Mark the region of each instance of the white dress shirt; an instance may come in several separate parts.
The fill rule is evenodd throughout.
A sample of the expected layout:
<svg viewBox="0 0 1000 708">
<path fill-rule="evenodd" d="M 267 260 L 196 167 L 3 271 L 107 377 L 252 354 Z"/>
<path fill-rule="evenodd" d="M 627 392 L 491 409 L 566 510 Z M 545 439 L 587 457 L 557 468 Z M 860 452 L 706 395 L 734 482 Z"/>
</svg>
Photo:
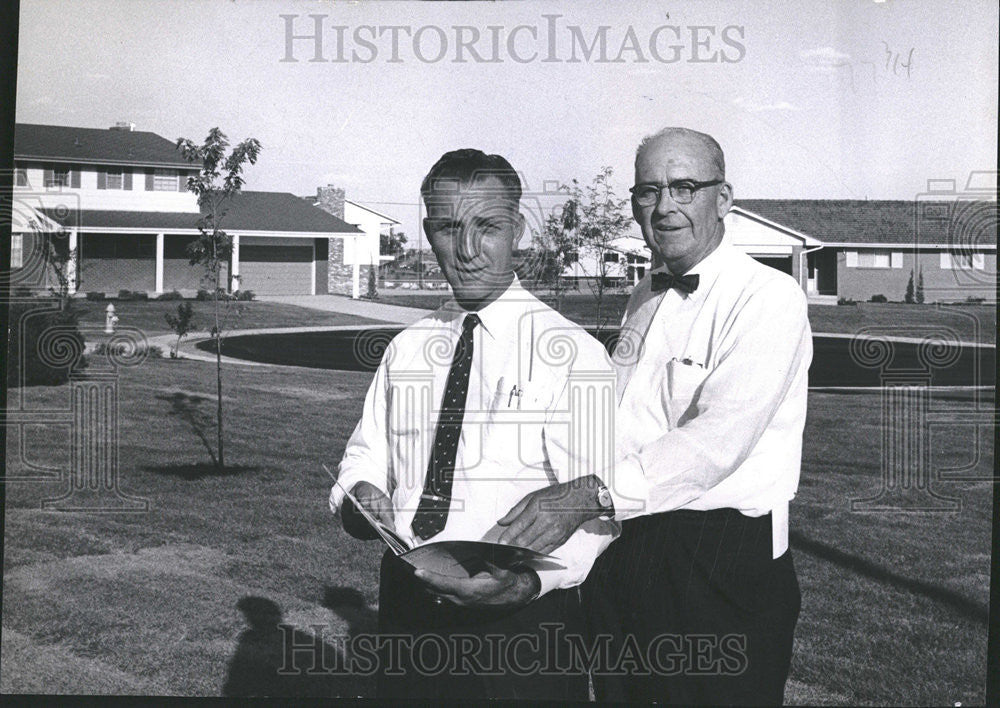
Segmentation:
<svg viewBox="0 0 1000 708">
<path fill-rule="evenodd" d="M 473 330 L 474 351 L 449 513 L 444 530 L 424 542 L 410 529 L 423 489 L 441 401 L 455 348 L 467 312 L 452 301 L 397 335 L 388 347 L 367 394 L 361 419 L 349 440 L 339 470 L 338 482 L 349 490 L 360 481 L 367 481 L 391 497 L 395 514 L 395 531 L 413 545 L 444 540 L 495 540 L 502 529 L 495 522 L 527 494 L 545 486 L 596 473 L 614 459 L 613 424 L 616 374 L 605 349 L 597 340 L 525 291 L 516 278 L 500 297 L 477 313 L 482 323 Z M 594 519 L 580 528 L 565 544 L 551 553 L 567 567 L 563 570 L 537 568 L 543 594 L 551 589 L 572 587 L 583 581 L 596 558 L 618 534 L 619 524 Z M 330 497 L 331 510 L 341 506 L 344 494 L 335 484 Z"/>
<path fill-rule="evenodd" d="M 674 288 L 653 294 L 650 274 L 633 289 L 623 321 L 622 337 L 614 353 L 620 398 L 617 422 L 619 453 L 614 469 L 604 474 L 619 520 L 677 509 L 707 510 L 731 507 L 753 518 L 772 512 L 772 552 L 776 559 L 788 546 L 788 503 L 798 487 L 807 398 L 807 373 L 813 352 L 805 295 L 794 279 L 747 256 L 724 239 L 720 246 L 688 271 L 701 277 L 697 290 L 687 295 Z"/>
</svg>

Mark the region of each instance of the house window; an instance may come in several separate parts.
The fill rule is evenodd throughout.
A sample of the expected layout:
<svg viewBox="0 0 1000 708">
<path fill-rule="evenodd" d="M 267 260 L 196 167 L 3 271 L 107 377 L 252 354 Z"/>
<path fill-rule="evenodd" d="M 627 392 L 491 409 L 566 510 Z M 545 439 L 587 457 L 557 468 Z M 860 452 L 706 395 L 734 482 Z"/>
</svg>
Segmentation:
<svg viewBox="0 0 1000 708">
<path fill-rule="evenodd" d="M 70 170 L 67 168 L 56 168 L 52 170 L 52 175 L 47 186 L 61 186 L 66 187 L 70 186 Z"/>
<path fill-rule="evenodd" d="M 11 268 L 21 268 L 23 265 L 23 234 L 12 234 L 11 241 Z"/>
<path fill-rule="evenodd" d="M 902 253 L 894 254 L 887 250 L 881 250 L 874 249 L 862 251 L 845 251 L 845 267 L 878 268 L 902 267 Z"/>
<path fill-rule="evenodd" d="M 178 192 L 178 176 L 175 170 L 159 169 L 155 169 L 153 177 L 153 191 L 167 191 Z"/>
<path fill-rule="evenodd" d="M 119 190 L 123 189 L 123 174 L 121 170 L 108 170 L 106 180 L 107 189 L 114 189 Z"/>
<path fill-rule="evenodd" d="M 29 187 L 30 185 L 28 181 L 27 174 L 27 169 L 20 168 L 15 170 L 15 186 L 24 187 Z"/>
<path fill-rule="evenodd" d="M 604 252 L 604 263 L 619 263 L 619 255 L 615 252 Z"/>
<path fill-rule="evenodd" d="M 983 253 L 958 252 L 951 252 L 943 251 L 940 255 L 940 266 L 942 269 L 975 270 L 985 270 L 985 259 Z"/>
</svg>

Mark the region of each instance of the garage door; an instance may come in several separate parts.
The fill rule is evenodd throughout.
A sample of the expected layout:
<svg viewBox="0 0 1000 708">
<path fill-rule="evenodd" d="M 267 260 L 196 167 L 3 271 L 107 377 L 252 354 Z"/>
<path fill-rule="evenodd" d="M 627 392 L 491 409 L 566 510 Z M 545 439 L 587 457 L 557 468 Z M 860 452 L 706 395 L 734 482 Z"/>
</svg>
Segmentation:
<svg viewBox="0 0 1000 708">
<path fill-rule="evenodd" d="M 240 288 L 262 295 L 273 295 L 312 294 L 313 247 L 311 241 L 303 241 L 301 245 L 241 245 L 239 253 L 240 267 Z"/>
</svg>

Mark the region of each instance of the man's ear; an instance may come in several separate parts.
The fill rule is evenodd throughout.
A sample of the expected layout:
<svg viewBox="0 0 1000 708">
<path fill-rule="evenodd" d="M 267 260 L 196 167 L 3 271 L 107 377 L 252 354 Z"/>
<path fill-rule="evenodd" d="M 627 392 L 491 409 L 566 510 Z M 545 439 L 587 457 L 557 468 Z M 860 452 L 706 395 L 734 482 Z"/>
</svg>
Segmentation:
<svg viewBox="0 0 1000 708">
<path fill-rule="evenodd" d="M 733 206 L 734 197 L 732 184 L 724 181 L 720 186 L 717 201 L 717 213 L 719 220 L 723 219 Z"/>
<path fill-rule="evenodd" d="M 513 226 L 513 247 L 515 248 L 520 241 L 524 233 L 526 226 L 526 220 L 523 214 L 518 210 Z"/>
</svg>

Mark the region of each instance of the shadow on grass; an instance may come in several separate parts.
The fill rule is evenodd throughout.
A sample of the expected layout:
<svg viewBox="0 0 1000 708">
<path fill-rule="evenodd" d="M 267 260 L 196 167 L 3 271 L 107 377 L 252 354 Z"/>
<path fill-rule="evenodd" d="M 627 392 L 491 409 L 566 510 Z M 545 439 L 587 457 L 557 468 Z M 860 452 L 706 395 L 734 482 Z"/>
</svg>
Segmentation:
<svg viewBox="0 0 1000 708">
<path fill-rule="evenodd" d="M 277 604 L 265 597 L 247 596 L 239 600 L 237 607 L 243 614 L 249 626 L 239 637 L 237 648 L 230 662 L 222 691 L 223 696 L 321 697 L 325 698 L 373 696 L 373 680 L 349 672 L 341 641 L 335 645 L 323 640 L 322 631 L 318 636 L 301 631 L 283 623 L 282 612 Z"/>
<path fill-rule="evenodd" d="M 170 415 L 176 416 L 188 424 L 191 430 L 200 441 L 210 456 L 213 466 L 215 466 L 217 459 L 208 437 L 208 431 L 214 431 L 216 424 L 215 419 L 211 412 L 205 409 L 206 405 L 213 405 L 215 401 L 205 396 L 180 392 L 175 392 L 168 395 L 158 395 L 157 399 L 167 402 L 171 405 Z"/>
<path fill-rule="evenodd" d="M 376 634 L 378 614 L 368 606 L 360 592 L 352 588 L 325 586 L 322 606 L 334 612 L 348 624 L 348 635 L 352 638 L 360 634 Z"/>
<path fill-rule="evenodd" d="M 231 476 L 259 470 L 259 467 L 235 465 L 228 465 L 220 470 L 215 463 L 204 462 L 206 463 L 180 463 L 168 465 L 142 467 L 145 471 L 170 476 L 174 476 L 188 481 L 192 481 L 213 476 Z"/>
<path fill-rule="evenodd" d="M 986 624 L 989 618 L 989 608 L 950 589 L 935 584 L 901 575 L 868 560 L 806 537 L 799 533 L 790 530 L 789 535 L 790 543 L 794 548 L 873 580 L 891 585 L 903 590 L 920 595 L 946 606 L 968 620 Z"/>
</svg>

